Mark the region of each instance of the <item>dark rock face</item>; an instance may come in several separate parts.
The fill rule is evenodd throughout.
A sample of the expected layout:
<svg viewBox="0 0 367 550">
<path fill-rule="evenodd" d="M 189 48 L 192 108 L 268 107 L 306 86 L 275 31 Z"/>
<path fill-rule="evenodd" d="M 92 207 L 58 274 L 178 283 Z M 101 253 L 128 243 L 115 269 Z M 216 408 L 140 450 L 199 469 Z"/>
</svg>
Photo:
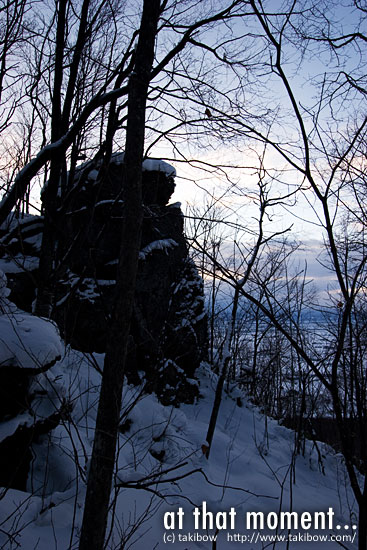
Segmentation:
<svg viewBox="0 0 367 550">
<path fill-rule="evenodd" d="M 164 356 L 169 357 L 174 356 L 176 364 L 185 371 L 187 375 L 193 376 L 197 365 L 197 350 L 206 350 L 207 342 L 207 321 L 204 306 L 203 284 L 201 279 L 198 275 L 195 265 L 192 262 L 188 261 L 184 263 L 180 278 L 173 291 L 169 311 L 168 321 L 165 325 L 164 340 Z"/>
<path fill-rule="evenodd" d="M 55 336 L 57 332 L 54 324 L 19 311 L 6 299 L 8 289 L 4 287 L 6 280 L 0 271 L 0 319 L 1 323 L 0 338 L 1 357 L 0 372 L 0 421 L 1 425 L 0 444 L 0 486 L 26 490 L 27 478 L 33 456 L 31 448 L 33 443 L 37 441 L 40 436 L 55 428 L 60 421 L 63 406 L 56 413 L 43 415 L 42 409 L 37 407 L 42 401 L 48 399 L 47 392 L 42 384 L 40 377 L 52 367 L 60 358 L 55 348 L 53 355 L 47 360 L 51 347 L 44 354 L 37 357 L 37 347 L 47 348 L 47 343 L 40 340 L 40 336 L 45 336 L 50 345 L 53 341 L 50 332 L 44 329 L 51 326 Z M 31 340 L 34 347 L 28 348 Z M 58 333 L 57 342 L 61 345 Z M 23 335 L 29 334 L 28 340 Z M 40 342 L 37 346 L 34 341 Z"/>
<path fill-rule="evenodd" d="M 30 312 L 32 308 L 32 303 L 35 298 L 36 278 L 43 225 L 43 218 L 39 216 L 27 215 L 20 220 L 12 219 L 0 228 L 0 269 L 6 274 L 7 282 L 7 286 L 10 291 L 9 299 L 22 310 Z"/>
<path fill-rule="evenodd" d="M 57 412 L 45 419 L 39 419 L 29 423 L 19 423 L 14 432 L 7 437 L 0 441 L 0 487 L 9 487 L 25 491 L 31 462 L 33 457 L 31 447 L 33 443 L 38 441 L 41 436 L 48 433 L 52 430 L 59 424 L 63 413 Z"/>
<path fill-rule="evenodd" d="M 24 411 L 28 408 L 30 399 L 29 392 L 29 388 L 31 381 L 31 377 L 27 375 L 26 369 L 22 369 L 14 367 L 2 367 L 0 370 L 0 421 L 2 421 L 8 417 L 12 417 Z"/>
<path fill-rule="evenodd" d="M 128 354 L 127 375 L 131 382 L 138 382 L 144 374 L 148 390 L 154 390 L 163 403 L 192 402 L 198 392 L 195 382 L 191 380 L 200 362 L 206 355 L 206 320 L 204 309 L 202 284 L 195 267 L 189 259 L 183 231 L 183 218 L 179 205 L 167 205 L 174 188 L 174 169 L 159 161 L 146 160 L 143 166 L 143 188 L 144 218 L 135 303 Z M 109 324 L 109 312 L 115 299 L 115 285 L 123 212 L 124 186 L 124 172 L 121 154 L 114 156 L 102 179 L 99 164 L 87 163 L 78 169 L 74 184 L 62 209 L 62 233 L 59 239 L 58 260 L 64 259 L 58 279 L 54 315 L 66 341 L 78 350 L 104 352 Z M 16 255 L 26 239 L 30 255 L 35 256 L 35 230 L 41 226 L 39 217 L 33 221 L 29 220 L 24 237 L 22 230 L 12 229 L 12 240 L 6 234 L 1 241 L 11 242 Z M 21 290 L 23 283 L 16 273 L 10 281 L 11 299 L 16 302 L 23 301 L 22 308 L 29 308 L 34 295 L 32 284 L 33 273 L 25 279 L 28 286 L 26 297 Z"/>
<path fill-rule="evenodd" d="M 32 389 L 32 385 L 38 374 L 46 371 L 55 364 L 56 360 L 37 369 L 31 368 L 22 368 L 14 366 L 0 366 L 0 421 L 2 425 L 2 436 L 0 440 L 0 486 L 13 488 L 25 491 L 31 462 L 33 457 L 32 444 L 38 441 L 39 437 L 53 430 L 59 423 L 64 413 L 62 409 L 46 417 L 38 416 L 32 408 L 33 400 L 36 396 Z"/>
<path fill-rule="evenodd" d="M 49 362 L 36 368 L 26 368 L 5 364 L 0 367 L 0 422 L 13 417 L 29 409 L 33 396 L 30 390 L 33 381 L 36 376 L 47 371 L 53 366 L 60 357 L 58 357 Z"/>
</svg>

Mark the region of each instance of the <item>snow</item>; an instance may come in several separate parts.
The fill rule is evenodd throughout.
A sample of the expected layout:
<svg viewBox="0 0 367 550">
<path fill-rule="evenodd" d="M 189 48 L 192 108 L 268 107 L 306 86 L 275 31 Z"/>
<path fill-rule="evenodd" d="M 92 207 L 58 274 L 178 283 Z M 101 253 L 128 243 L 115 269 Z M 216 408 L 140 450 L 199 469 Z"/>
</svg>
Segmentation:
<svg viewBox="0 0 367 550">
<path fill-rule="evenodd" d="M 231 509 L 234 513 L 235 528 L 218 529 L 218 547 L 222 550 L 250 549 L 259 550 L 268 545 L 238 538 L 251 537 L 252 533 L 288 535 L 288 531 L 246 529 L 245 520 L 247 512 L 259 512 L 277 517 L 283 512 L 308 513 L 334 511 L 334 524 L 329 530 L 299 530 L 312 536 L 346 533 L 353 534 L 352 526 L 356 523 L 356 507 L 341 457 L 325 445 L 306 442 L 304 455 L 295 455 L 295 434 L 264 415 L 249 401 L 239 387 L 225 386 L 209 459 L 203 455 L 218 377 L 204 362 L 196 373 L 201 398 L 194 404 L 183 404 L 178 408 L 162 405 L 154 395 L 144 393 L 144 379 L 139 386 L 124 385 L 121 416 L 123 426 L 118 439 L 116 474 L 114 479 L 115 497 L 114 518 L 108 548 L 165 549 L 168 535 L 174 534 L 175 541 L 171 548 L 197 550 L 212 550 L 212 543 L 204 537 L 215 536 L 215 530 L 194 526 L 204 509 L 216 519 L 229 520 Z M 35 418 L 45 418 L 67 403 L 69 412 L 50 434 L 41 437 L 32 445 L 32 457 L 26 491 L 0 488 L 0 549 L 49 550 L 77 548 L 86 488 L 86 482 L 92 449 L 104 356 L 100 354 L 86 354 L 64 347 L 54 324 L 12 308 L 7 298 L 6 278 L 0 271 L 0 299 L 7 313 L 0 314 L 0 364 L 37 366 L 63 355 L 50 370 L 35 377 L 31 387 L 34 395 L 30 410 L 0 424 L 0 441 L 12 434 L 21 424 L 32 425 Z M 297 550 L 320 550 L 321 542 L 301 540 L 296 546 Z M 274 550 L 287 550 L 291 548 L 286 542 L 277 542 Z M 322 548 L 336 550 L 336 542 L 322 542 Z M 164 526 L 164 519 L 177 522 L 174 530 Z M 358 548 L 355 540 L 346 544 L 350 550 Z M 182 527 L 178 528 L 177 511 L 181 513 Z"/>
<path fill-rule="evenodd" d="M 66 212 L 66 215 L 74 215 L 78 213 L 84 212 L 88 210 L 86 206 L 84 206 L 80 208 L 75 210 L 71 210 Z"/>
<path fill-rule="evenodd" d="M 27 256 L 20 254 L 18 254 L 12 257 L 6 256 L 4 258 L 0 258 L 0 270 L 8 274 L 13 273 L 24 273 L 24 271 L 33 271 L 37 269 L 39 264 L 39 258 L 32 256 Z"/>
<path fill-rule="evenodd" d="M 113 204 L 111 205 L 118 204 L 123 204 L 124 201 L 122 200 L 110 199 L 106 200 L 102 200 L 96 203 L 95 207 L 102 206 L 100 205 Z"/>
<path fill-rule="evenodd" d="M 10 293 L 10 291 L 7 287 L 7 280 L 6 276 L 4 272 L 0 270 L 0 300 L 8 297 Z"/>
<path fill-rule="evenodd" d="M 114 286 L 116 284 L 116 280 L 114 279 L 109 280 L 107 279 L 99 279 L 96 281 L 98 286 Z"/>
<path fill-rule="evenodd" d="M 23 425 L 32 426 L 34 422 L 34 418 L 31 414 L 27 413 L 23 413 L 14 418 L 10 419 L 5 422 L 0 422 L 0 442 L 7 438 L 15 432 L 19 426 Z"/>
<path fill-rule="evenodd" d="M 175 177 L 176 175 L 176 170 L 169 164 L 161 160 L 153 159 L 145 159 L 143 162 L 143 171 L 156 171 L 165 173 L 168 176 Z"/>
<path fill-rule="evenodd" d="M 88 277 L 84 277 L 80 286 L 76 291 L 77 296 L 82 300 L 88 301 L 93 303 L 100 298 L 100 287 L 114 286 L 116 283 L 116 279 L 96 279 Z M 70 286 L 73 289 L 77 284 L 81 282 L 81 278 L 76 274 L 68 270 L 67 277 L 67 282 Z M 61 305 L 66 301 L 70 295 L 69 291 L 57 301 L 57 306 Z"/>
<path fill-rule="evenodd" d="M 323 459 L 323 470 L 312 443 L 307 443 L 305 455 L 294 457 L 294 434 L 266 417 L 247 401 L 238 387 L 224 394 L 209 460 L 204 457 L 201 448 L 205 440 L 217 378 L 204 363 L 198 374 L 201 398 L 195 405 L 183 405 L 179 408 L 162 406 L 154 395 L 141 394 L 141 388 L 125 385 L 122 412 L 136 403 L 128 414 L 130 426 L 124 434 L 120 434 L 118 448 L 118 463 L 115 485 L 120 485 L 115 509 L 116 527 L 112 532 L 110 548 L 120 547 L 122 530 L 132 546 L 138 550 L 165 548 L 163 519 L 165 513 L 177 512 L 180 506 L 184 514 L 182 530 L 175 529 L 176 543 L 170 547 L 181 549 L 212 549 L 211 543 L 198 540 L 185 545 L 177 541 L 177 536 L 214 534 L 214 530 L 194 529 L 193 510 L 205 504 L 208 510 L 214 513 L 236 509 L 236 530 L 222 530 L 217 537 L 220 549 L 261 548 L 260 544 L 249 547 L 233 540 L 227 540 L 227 535 L 244 534 L 246 512 L 312 511 L 327 511 L 331 506 L 335 514 L 335 524 L 351 525 L 353 499 L 344 482 L 345 471 L 338 455 L 321 444 Z M 51 384 L 56 394 L 63 393 L 73 401 L 72 418 L 53 431 L 51 438 L 44 437 L 34 448 L 34 458 L 28 484 L 29 493 L 9 489 L 0 503 L 0 516 L 3 520 L 0 533 L 0 544 L 10 550 L 17 546 L 6 539 L 5 531 L 13 532 L 22 549 L 52 550 L 58 548 L 69 548 L 71 539 L 76 548 L 86 484 L 79 473 L 86 470 L 92 447 L 100 374 L 93 365 L 103 363 L 103 355 L 87 356 L 70 349 L 63 359 L 54 366 Z M 299 542 L 296 547 L 300 550 L 319 550 L 321 543 Z M 138 486 L 141 479 L 163 495 L 164 500 Z M 246 406 L 238 407 L 235 400 L 241 394 Z M 323 547 L 335 550 L 335 543 L 323 543 Z M 278 543 L 275 549 L 286 550 L 286 544 Z M 187 477 L 174 481 L 187 473 Z M 163 455 L 161 461 L 154 457 Z M 348 544 L 351 549 L 357 546 Z"/>
<path fill-rule="evenodd" d="M 34 252 L 40 250 L 42 238 L 43 216 L 25 215 L 21 218 L 17 218 L 13 212 L 2 225 L 1 228 L 6 231 L 5 235 L 0 239 L 0 243 L 6 251 L 10 245 L 18 245 L 18 248 L 23 250 L 25 244 L 33 248 Z M 17 255 L 11 254 L 2 257 L 10 263 L 12 259 L 17 266 L 24 266 L 24 269 L 28 269 L 27 260 L 22 254 L 18 253 Z M 31 269 L 34 269 L 32 260 Z"/>
<path fill-rule="evenodd" d="M 62 356 L 64 347 L 57 327 L 53 322 L 32 315 L 22 311 L 15 307 L 7 298 L 9 292 L 6 286 L 6 275 L 0 270 L 0 367 L 9 366 L 28 368 L 38 368 L 47 364 Z"/>
<path fill-rule="evenodd" d="M 0 226 L 0 230 L 8 233 L 19 226 L 26 225 L 36 220 L 39 222 L 42 222 L 44 216 L 37 216 L 30 214 L 25 213 L 19 218 L 15 212 L 16 211 L 12 211 L 8 216 L 4 222 Z"/>
<path fill-rule="evenodd" d="M 96 180 L 98 176 L 99 171 L 95 169 L 91 171 L 88 175 L 88 179 L 92 181 Z"/>
<path fill-rule="evenodd" d="M 143 162 L 142 167 L 143 171 L 156 171 L 161 172 L 165 174 L 169 177 L 176 177 L 176 172 L 175 168 L 168 163 L 162 160 L 158 159 L 147 158 Z M 95 181 L 98 176 L 98 171 L 97 169 L 100 165 L 100 161 L 96 166 L 90 161 L 86 162 L 79 166 L 78 165 L 76 176 L 76 184 L 78 180 L 78 177 L 89 165 L 94 167 L 88 174 L 88 181 Z M 124 152 L 114 152 L 111 157 L 111 163 L 116 165 L 120 165 L 124 163 Z"/>
<path fill-rule="evenodd" d="M 162 250 L 167 254 L 169 249 L 173 248 L 178 246 L 178 244 L 175 240 L 171 239 L 163 239 L 157 240 L 152 242 L 147 245 L 140 251 L 139 256 L 139 260 L 143 260 L 150 254 L 155 250 Z"/>
<path fill-rule="evenodd" d="M 58 330 L 55 324 L 51 322 L 18 310 L 11 315 L 4 314 L 0 316 L 0 368 L 4 366 L 14 366 L 26 368 L 38 368 L 54 360 L 62 355 L 63 351 L 63 347 Z"/>
<path fill-rule="evenodd" d="M 142 167 L 143 171 L 156 171 L 165 173 L 168 177 L 176 177 L 176 171 L 174 167 L 167 163 L 162 160 L 156 159 L 152 159 L 148 158 L 143 161 Z M 124 152 L 121 152 L 112 154 L 111 162 L 118 165 L 123 164 L 124 160 Z"/>
</svg>

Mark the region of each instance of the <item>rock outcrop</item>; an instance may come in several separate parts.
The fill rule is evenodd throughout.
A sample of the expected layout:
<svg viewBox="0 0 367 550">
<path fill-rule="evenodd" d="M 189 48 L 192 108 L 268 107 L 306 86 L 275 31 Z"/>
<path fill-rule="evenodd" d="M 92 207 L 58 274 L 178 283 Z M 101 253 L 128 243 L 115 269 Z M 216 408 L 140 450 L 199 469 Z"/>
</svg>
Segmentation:
<svg viewBox="0 0 367 550">
<path fill-rule="evenodd" d="M 127 375 L 130 382 L 137 382 L 145 377 L 147 390 L 156 392 L 163 403 L 192 402 L 199 392 L 194 379 L 195 370 L 205 356 L 207 334 L 202 283 L 193 264 L 189 258 L 183 230 L 183 217 L 179 204 L 167 204 L 174 190 L 175 170 L 163 161 L 148 159 L 143 163 L 143 188 L 144 218 L 135 303 L 130 339 L 127 366 Z M 110 165 L 101 178 L 101 165 L 95 162 L 86 163 L 78 168 L 73 184 L 60 207 L 62 214 L 62 231 L 59 236 L 57 258 L 62 267 L 58 271 L 53 315 L 65 340 L 77 349 L 87 352 L 104 352 L 109 324 L 109 312 L 115 298 L 115 284 L 123 213 L 124 179 L 123 153 L 113 155 Z M 2 258 L 0 268 L 7 273 L 12 300 L 24 309 L 30 311 L 34 297 L 42 222 L 42 217 L 29 217 L 5 228 L 0 236 Z"/>
<path fill-rule="evenodd" d="M 55 323 L 37 317 L 18 309 L 13 303 L 8 300 L 9 290 L 6 286 L 6 278 L 0 270 L 0 486 L 25 490 L 32 457 L 31 445 L 42 436 L 54 428 L 60 421 L 64 404 L 58 409 L 56 404 L 50 408 L 42 406 L 49 398 L 44 377 L 49 369 L 59 360 L 64 349 Z"/>
</svg>

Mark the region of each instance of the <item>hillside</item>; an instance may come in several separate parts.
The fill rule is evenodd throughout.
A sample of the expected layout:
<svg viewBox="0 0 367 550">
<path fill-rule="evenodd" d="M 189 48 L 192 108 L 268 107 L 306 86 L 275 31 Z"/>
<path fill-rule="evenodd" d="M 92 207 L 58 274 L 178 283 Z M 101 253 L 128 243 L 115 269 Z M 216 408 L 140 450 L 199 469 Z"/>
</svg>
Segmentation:
<svg viewBox="0 0 367 550">
<path fill-rule="evenodd" d="M 166 547 L 163 538 L 164 534 L 177 537 L 171 547 L 184 549 L 205 548 L 266 548 L 274 545 L 258 541 L 250 545 L 243 537 L 253 537 L 254 530 L 245 530 L 245 512 L 320 511 L 327 512 L 331 506 L 334 512 L 334 528 L 316 532 L 299 530 L 300 534 L 344 535 L 353 518 L 353 499 L 344 482 L 345 473 L 340 457 L 319 443 L 319 453 L 312 443 L 307 444 L 304 456 L 293 456 L 294 434 L 266 417 L 248 402 L 238 389 L 232 388 L 225 392 L 209 461 L 204 457 L 201 448 L 205 438 L 217 376 L 203 363 L 197 373 L 200 398 L 193 404 L 183 404 L 178 407 L 162 405 L 154 394 L 145 394 L 140 386 L 125 385 L 119 442 L 118 465 L 114 480 L 115 494 L 110 516 L 113 525 L 110 529 L 108 548 L 158 549 Z M 11 431 L 35 418 L 47 418 L 64 406 L 59 425 L 47 434 L 40 434 L 33 446 L 33 454 L 25 491 L 11 489 L 3 490 L 0 502 L 0 549 L 44 550 L 76 548 L 85 493 L 85 482 L 93 439 L 97 400 L 103 362 L 103 354 L 85 354 L 67 347 L 62 347 L 62 358 L 49 370 L 36 376 L 33 383 L 32 413 L 0 424 L 0 438 L 3 442 Z M 215 535 L 215 530 L 194 529 L 192 512 L 204 502 L 211 512 L 229 512 L 232 507 L 236 513 L 234 529 L 230 529 L 229 514 L 226 528 L 219 532 L 217 546 L 205 540 L 205 535 Z M 26 341 L 26 352 L 33 355 L 38 353 L 37 343 L 51 326 L 37 326 L 38 320 L 34 318 L 33 338 Z M 290 546 L 283 542 L 276 543 L 276 548 L 319 549 L 321 544 L 319 540 L 312 542 L 302 541 Z M 178 516 L 173 530 L 164 529 L 164 517 L 171 527 L 172 515 L 164 516 L 168 512 L 177 512 L 181 506 L 183 514 L 182 529 L 178 529 Z M 328 542 L 325 547 L 332 549 L 340 548 L 337 542 Z M 260 530 L 260 534 L 281 534 L 285 532 Z M 355 544 L 344 542 L 346 548 L 356 548 Z M 223 525 L 223 515 L 219 517 L 219 526 Z M 336 530 L 339 524 L 343 526 L 343 531 Z"/>
<path fill-rule="evenodd" d="M 303 454 L 295 455 L 295 434 L 260 412 L 237 386 L 226 383 L 209 459 L 205 458 L 207 434 L 218 376 L 205 361 L 208 355 L 207 322 L 202 281 L 189 255 L 184 233 L 182 213 L 178 204 L 167 204 L 174 188 L 174 169 L 165 163 L 147 160 L 143 166 L 144 221 L 134 308 L 129 340 L 107 545 L 107 549 L 157 549 L 169 546 L 186 549 L 275 548 L 319 549 L 321 542 L 331 549 L 339 547 L 356 548 L 356 509 L 341 457 L 321 443 L 306 442 Z M 74 186 L 77 191 L 68 201 L 57 250 L 61 267 L 53 277 L 54 288 L 53 321 L 32 315 L 40 275 L 39 262 L 44 218 L 29 215 L 19 220 L 11 217 L 1 228 L 0 291 L 0 476 L 0 548 L 7 550 L 62 550 L 78 548 L 106 343 L 114 301 L 123 211 L 119 196 L 124 179 L 121 153 L 113 156 L 104 185 L 99 183 L 95 163 L 85 163 L 76 172 Z"/>
</svg>

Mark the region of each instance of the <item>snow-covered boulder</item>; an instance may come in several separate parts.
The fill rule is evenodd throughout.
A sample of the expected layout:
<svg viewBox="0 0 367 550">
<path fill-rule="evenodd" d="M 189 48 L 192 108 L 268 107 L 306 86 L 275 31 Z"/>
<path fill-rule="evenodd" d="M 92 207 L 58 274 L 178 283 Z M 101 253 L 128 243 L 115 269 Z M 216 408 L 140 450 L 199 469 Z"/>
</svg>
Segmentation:
<svg viewBox="0 0 367 550">
<path fill-rule="evenodd" d="M 33 371 L 35 372 L 43 370 L 46 366 L 52 363 L 61 356 L 63 348 L 59 332 L 56 325 L 51 321 L 37 317 L 28 313 L 16 309 L 12 314 L 7 313 L 0 315 L 0 370 L 6 367 L 17 367 L 25 370 L 29 372 Z"/>
<path fill-rule="evenodd" d="M 47 391 L 44 384 L 39 385 L 39 378 L 54 365 L 63 353 L 63 345 L 55 323 L 32 315 L 19 309 L 8 299 L 9 291 L 5 274 L 0 270 L 0 486 L 25 489 L 30 463 L 33 457 L 31 446 L 34 440 L 41 435 L 49 432 L 58 424 L 63 413 L 55 406 L 45 414 L 39 414 L 42 410 L 34 411 L 32 402 L 36 394 L 40 393 L 43 399 L 47 399 Z M 37 385 L 41 388 L 40 392 L 36 390 Z"/>
<path fill-rule="evenodd" d="M 63 346 L 57 326 L 51 321 L 40 318 L 18 309 L 13 303 L 8 300 L 9 290 L 6 285 L 6 275 L 0 270 L 0 420 L 6 417 L 12 416 L 26 409 L 29 401 L 29 387 L 34 376 L 47 370 L 62 356 Z"/>
</svg>

